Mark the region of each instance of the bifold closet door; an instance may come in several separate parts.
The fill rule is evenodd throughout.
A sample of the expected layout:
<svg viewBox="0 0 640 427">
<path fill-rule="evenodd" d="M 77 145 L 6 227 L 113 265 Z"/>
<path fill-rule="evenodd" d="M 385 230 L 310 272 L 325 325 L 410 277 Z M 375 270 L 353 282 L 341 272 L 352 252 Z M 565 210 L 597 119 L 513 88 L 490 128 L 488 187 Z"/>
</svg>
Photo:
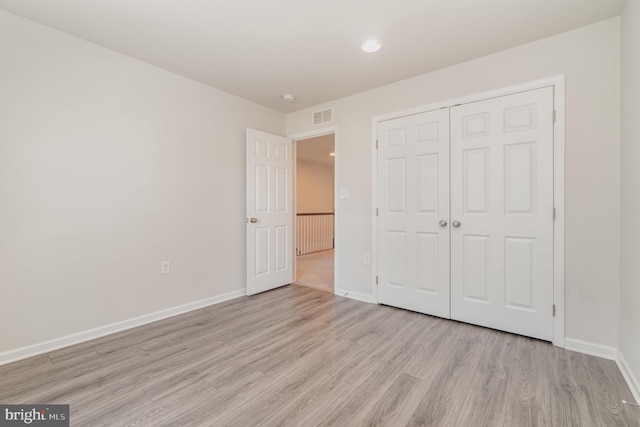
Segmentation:
<svg viewBox="0 0 640 427">
<path fill-rule="evenodd" d="M 449 269 L 449 110 L 444 109 L 378 123 L 378 296 L 381 303 L 424 313 L 448 318 L 450 314 Z"/>
<path fill-rule="evenodd" d="M 451 317 L 458 320 L 546 340 L 553 339 L 553 88 L 549 87 L 458 106 L 451 109 Z"/>
</svg>

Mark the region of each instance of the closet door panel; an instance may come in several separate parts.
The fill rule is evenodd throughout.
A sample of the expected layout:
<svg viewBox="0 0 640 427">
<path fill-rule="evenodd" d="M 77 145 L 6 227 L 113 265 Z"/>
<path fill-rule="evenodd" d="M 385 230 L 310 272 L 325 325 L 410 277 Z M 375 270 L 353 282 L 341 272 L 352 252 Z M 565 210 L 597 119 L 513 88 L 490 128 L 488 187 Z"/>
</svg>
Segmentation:
<svg viewBox="0 0 640 427">
<path fill-rule="evenodd" d="M 451 108 L 451 290 L 451 317 L 458 320 L 551 341 L 553 334 L 553 88 L 549 87 L 458 106 Z"/>
<path fill-rule="evenodd" d="M 378 295 L 380 303 L 447 318 L 450 317 L 449 272 L 449 123 L 448 108 L 378 123 Z M 442 220 L 447 224 L 440 226 Z"/>
</svg>

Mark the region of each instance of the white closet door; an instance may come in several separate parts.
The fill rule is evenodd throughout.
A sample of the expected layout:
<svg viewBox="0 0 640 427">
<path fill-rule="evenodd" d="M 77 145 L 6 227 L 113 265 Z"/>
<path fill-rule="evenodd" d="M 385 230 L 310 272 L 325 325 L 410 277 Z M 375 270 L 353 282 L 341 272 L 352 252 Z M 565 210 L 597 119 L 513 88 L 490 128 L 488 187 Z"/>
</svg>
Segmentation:
<svg viewBox="0 0 640 427">
<path fill-rule="evenodd" d="M 455 107 L 451 111 L 451 317 L 458 320 L 551 341 L 553 333 L 553 88 L 549 87 Z"/>
<path fill-rule="evenodd" d="M 419 312 L 448 318 L 450 314 L 449 285 L 449 228 L 447 223 L 449 216 L 449 125 L 448 108 L 378 123 L 378 200 L 379 204 L 378 231 L 378 302 Z"/>
</svg>

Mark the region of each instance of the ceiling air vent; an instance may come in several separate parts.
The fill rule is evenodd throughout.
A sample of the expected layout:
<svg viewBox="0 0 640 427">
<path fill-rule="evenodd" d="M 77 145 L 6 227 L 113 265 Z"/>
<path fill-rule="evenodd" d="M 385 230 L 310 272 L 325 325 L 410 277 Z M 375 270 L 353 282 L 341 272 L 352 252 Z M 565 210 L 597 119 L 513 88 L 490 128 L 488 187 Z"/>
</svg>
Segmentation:
<svg viewBox="0 0 640 427">
<path fill-rule="evenodd" d="M 313 126 L 319 125 L 331 122 L 333 119 L 333 112 L 332 108 L 330 108 L 325 110 L 319 111 L 312 113 L 312 118 Z"/>
</svg>

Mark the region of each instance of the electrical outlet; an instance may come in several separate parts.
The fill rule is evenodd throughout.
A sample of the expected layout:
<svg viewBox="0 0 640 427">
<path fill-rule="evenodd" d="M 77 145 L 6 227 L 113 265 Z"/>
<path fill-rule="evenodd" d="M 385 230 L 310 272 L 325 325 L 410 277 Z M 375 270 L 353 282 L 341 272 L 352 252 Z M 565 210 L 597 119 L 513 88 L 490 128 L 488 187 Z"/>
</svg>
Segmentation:
<svg viewBox="0 0 640 427">
<path fill-rule="evenodd" d="M 363 260 L 364 264 L 369 265 L 371 263 L 370 254 L 366 253 L 365 253 L 363 257 Z"/>
<path fill-rule="evenodd" d="M 170 274 L 170 261 L 166 260 L 168 261 L 162 261 L 161 264 L 161 274 L 165 275 Z"/>
<path fill-rule="evenodd" d="M 349 188 L 341 188 L 340 191 L 340 198 L 343 199 L 348 199 L 349 197 Z"/>
</svg>

